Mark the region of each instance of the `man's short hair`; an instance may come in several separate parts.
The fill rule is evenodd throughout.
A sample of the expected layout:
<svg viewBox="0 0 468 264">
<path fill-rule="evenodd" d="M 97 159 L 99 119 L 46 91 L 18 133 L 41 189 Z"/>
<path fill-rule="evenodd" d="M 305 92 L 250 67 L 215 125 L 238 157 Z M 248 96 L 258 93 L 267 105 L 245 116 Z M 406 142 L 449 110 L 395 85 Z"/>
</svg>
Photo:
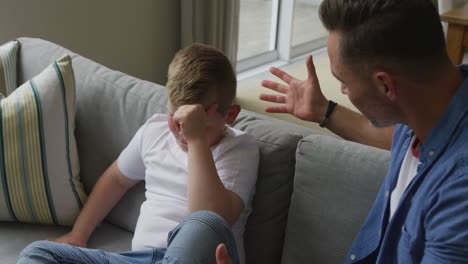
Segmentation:
<svg viewBox="0 0 468 264">
<path fill-rule="evenodd" d="M 339 48 L 339 57 L 343 64 L 357 66 L 352 68 L 368 72 L 378 67 L 391 67 L 386 70 L 397 70 L 417 79 L 426 78 L 431 70 L 435 71 L 440 64 L 448 62 L 448 58 L 443 31 L 438 12 L 432 2 L 428 0 L 324 0 L 321 4 L 319 12 L 321 20 L 328 31 L 335 32 L 340 35 Z"/>
<path fill-rule="evenodd" d="M 169 99 L 171 103 L 177 106 L 188 104 L 205 104 L 214 101 L 218 104 L 218 111 L 222 114 L 226 114 L 235 97 L 237 83 L 235 74 L 229 59 L 218 49 L 202 44 L 194 44 L 177 52 L 169 67 L 167 87 L 169 94 Z"/>
</svg>

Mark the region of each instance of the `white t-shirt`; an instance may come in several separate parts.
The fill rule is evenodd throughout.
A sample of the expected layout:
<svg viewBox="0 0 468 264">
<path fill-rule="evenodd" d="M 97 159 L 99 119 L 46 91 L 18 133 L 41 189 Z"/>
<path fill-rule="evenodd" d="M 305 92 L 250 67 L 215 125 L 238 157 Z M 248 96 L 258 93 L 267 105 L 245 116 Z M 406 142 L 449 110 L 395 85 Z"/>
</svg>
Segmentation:
<svg viewBox="0 0 468 264">
<path fill-rule="evenodd" d="M 149 248 L 167 248 L 167 235 L 174 228 L 189 214 L 188 207 L 187 187 L 188 181 L 188 166 L 187 153 L 182 150 L 177 143 L 175 138 L 168 127 L 166 115 L 156 114 L 147 121 L 137 132 L 134 137 L 118 158 L 118 166 L 121 172 L 127 177 L 134 180 L 146 180 L 146 199 L 141 206 L 140 213 L 132 243 L 132 250 L 141 250 Z M 224 137 L 219 143 L 211 148 L 218 174 L 225 187 L 238 195 L 244 203 L 244 207 L 238 220 L 232 227 L 237 244 L 240 259 L 243 264 L 245 257 L 243 242 L 243 235 L 247 218 L 251 211 L 251 204 L 254 193 L 258 167 L 259 154 L 256 140 L 243 132 L 226 126 Z"/>
<path fill-rule="evenodd" d="M 396 185 L 394 189 L 391 194 L 390 201 L 390 213 L 389 220 L 391 219 L 399 204 L 399 202 L 404 192 L 417 173 L 417 168 L 420 163 L 419 157 L 414 156 L 412 149 L 416 139 L 416 137 L 413 137 L 410 146 L 407 151 L 404 158 L 399 174 L 398 180 Z"/>
</svg>

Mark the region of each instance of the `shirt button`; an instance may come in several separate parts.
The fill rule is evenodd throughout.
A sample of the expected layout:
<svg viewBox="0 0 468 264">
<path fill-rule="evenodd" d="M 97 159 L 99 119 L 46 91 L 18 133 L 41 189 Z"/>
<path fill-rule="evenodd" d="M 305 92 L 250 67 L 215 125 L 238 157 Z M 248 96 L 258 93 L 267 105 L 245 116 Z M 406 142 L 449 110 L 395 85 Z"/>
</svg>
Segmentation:
<svg viewBox="0 0 468 264">
<path fill-rule="evenodd" d="M 389 191 L 386 191 L 385 194 L 386 198 L 390 197 L 389 196 Z"/>
<path fill-rule="evenodd" d="M 353 254 L 350 255 L 350 260 L 354 261 L 355 259 L 356 261 L 356 256 Z"/>
<path fill-rule="evenodd" d="M 430 151 L 429 154 L 429 156 L 433 156 L 434 155 L 434 151 Z"/>
<path fill-rule="evenodd" d="M 403 225 L 401 229 L 403 233 L 405 230 L 405 225 Z"/>
</svg>

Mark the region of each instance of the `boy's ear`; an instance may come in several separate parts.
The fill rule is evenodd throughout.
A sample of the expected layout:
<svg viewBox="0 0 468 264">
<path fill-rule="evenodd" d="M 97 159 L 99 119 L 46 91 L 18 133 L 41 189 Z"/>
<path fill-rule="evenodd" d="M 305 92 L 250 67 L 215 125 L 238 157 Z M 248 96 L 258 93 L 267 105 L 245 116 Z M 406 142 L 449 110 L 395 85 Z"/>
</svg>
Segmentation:
<svg viewBox="0 0 468 264">
<path fill-rule="evenodd" d="M 237 117 L 240 112 L 241 108 L 240 105 L 232 105 L 228 110 L 226 117 L 226 124 L 230 125 L 233 124 Z"/>
</svg>

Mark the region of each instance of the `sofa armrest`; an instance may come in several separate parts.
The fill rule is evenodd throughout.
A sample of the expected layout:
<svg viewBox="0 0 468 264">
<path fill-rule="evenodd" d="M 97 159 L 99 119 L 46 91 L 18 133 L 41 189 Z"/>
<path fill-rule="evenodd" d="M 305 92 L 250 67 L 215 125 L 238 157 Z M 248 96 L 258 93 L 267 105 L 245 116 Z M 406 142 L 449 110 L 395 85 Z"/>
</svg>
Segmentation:
<svg viewBox="0 0 468 264">
<path fill-rule="evenodd" d="M 390 158 L 389 152 L 371 147 L 319 134 L 308 136 L 299 142 L 296 154 L 296 164 L 293 195 L 289 212 L 285 241 L 283 251 L 282 263 L 301 263 L 305 261 L 309 263 L 342 263 L 351 244 L 374 201 L 386 173 Z"/>
</svg>

